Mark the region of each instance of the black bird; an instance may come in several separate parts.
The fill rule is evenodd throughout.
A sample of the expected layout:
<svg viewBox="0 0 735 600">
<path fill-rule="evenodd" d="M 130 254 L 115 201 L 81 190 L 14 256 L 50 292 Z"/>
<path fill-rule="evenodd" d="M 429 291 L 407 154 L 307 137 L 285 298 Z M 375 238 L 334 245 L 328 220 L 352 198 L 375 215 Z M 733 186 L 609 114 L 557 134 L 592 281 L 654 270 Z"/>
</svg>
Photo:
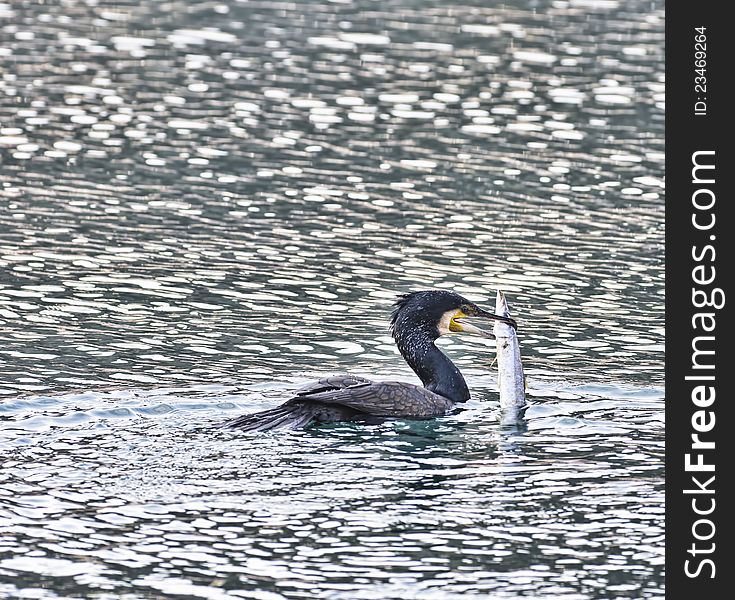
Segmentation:
<svg viewBox="0 0 735 600">
<path fill-rule="evenodd" d="M 324 378 L 301 389 L 289 400 L 277 408 L 238 417 L 223 424 L 226 428 L 236 428 L 246 431 L 277 429 L 300 429 L 310 424 L 340 421 L 369 421 L 377 417 L 428 418 L 444 415 L 458 403 L 467 401 L 470 397 L 469 390 L 461 373 L 448 357 L 435 346 L 435 339 L 451 332 L 465 332 L 494 337 L 491 333 L 466 322 L 471 317 L 499 320 L 516 326 L 512 319 L 490 313 L 456 293 L 442 290 L 431 290 L 414 292 L 399 296 L 391 316 L 391 332 L 401 354 L 421 380 L 423 387 L 408 383 L 391 381 L 377 382 L 353 375 L 341 375 Z"/>
</svg>

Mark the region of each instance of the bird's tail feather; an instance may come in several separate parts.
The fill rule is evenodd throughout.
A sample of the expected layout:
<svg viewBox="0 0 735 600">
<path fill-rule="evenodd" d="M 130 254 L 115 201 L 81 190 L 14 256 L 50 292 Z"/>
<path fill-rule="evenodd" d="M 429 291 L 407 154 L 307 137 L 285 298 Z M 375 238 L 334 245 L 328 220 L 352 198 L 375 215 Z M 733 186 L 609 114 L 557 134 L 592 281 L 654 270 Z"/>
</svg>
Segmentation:
<svg viewBox="0 0 735 600">
<path fill-rule="evenodd" d="M 241 416 L 226 422 L 221 427 L 226 428 L 234 428 L 243 431 L 264 431 L 274 429 L 287 429 L 291 430 L 300 429 L 308 424 L 315 416 L 314 412 L 308 405 L 300 404 L 281 405 L 276 408 L 255 413 Z"/>
</svg>

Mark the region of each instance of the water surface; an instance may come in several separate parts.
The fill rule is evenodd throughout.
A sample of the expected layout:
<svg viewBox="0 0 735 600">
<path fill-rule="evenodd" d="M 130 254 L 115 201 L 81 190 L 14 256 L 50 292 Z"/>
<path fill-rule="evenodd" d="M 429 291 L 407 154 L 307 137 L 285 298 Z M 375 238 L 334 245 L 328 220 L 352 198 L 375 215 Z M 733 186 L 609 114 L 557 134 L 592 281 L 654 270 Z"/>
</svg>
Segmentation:
<svg viewBox="0 0 735 600">
<path fill-rule="evenodd" d="M 435 2 L 175 2 L 0 3 L 0 596 L 55 598 L 453 598 L 457 597 L 652 598 L 663 596 L 663 3 L 578 0 L 503 4 Z M 491 308 L 497 288 L 505 290 L 517 318 L 532 405 L 517 427 L 500 427 L 492 343 L 467 336 L 440 341 L 465 374 L 474 398 L 460 413 L 432 421 L 397 421 L 369 427 L 341 424 L 292 434 L 245 436 L 210 428 L 226 417 L 274 406 L 310 378 L 346 371 L 378 378 L 417 381 L 394 348 L 386 325 L 395 294 L 430 287 L 453 289 Z"/>
</svg>

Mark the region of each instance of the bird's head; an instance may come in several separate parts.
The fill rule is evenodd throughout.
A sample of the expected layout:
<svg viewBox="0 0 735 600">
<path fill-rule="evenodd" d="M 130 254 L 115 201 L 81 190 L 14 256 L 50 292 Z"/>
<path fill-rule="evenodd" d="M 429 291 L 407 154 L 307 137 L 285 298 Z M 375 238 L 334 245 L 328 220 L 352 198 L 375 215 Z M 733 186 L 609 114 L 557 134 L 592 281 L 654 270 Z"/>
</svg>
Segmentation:
<svg viewBox="0 0 735 600">
<path fill-rule="evenodd" d="M 491 332 L 480 328 L 469 322 L 470 319 L 498 320 L 516 327 L 516 323 L 513 319 L 487 311 L 460 295 L 446 290 L 428 290 L 414 292 L 399 296 L 395 304 L 391 319 L 391 330 L 394 337 L 411 330 L 420 330 L 434 339 L 446 334 L 463 332 L 477 334 L 486 337 L 494 337 Z"/>
</svg>

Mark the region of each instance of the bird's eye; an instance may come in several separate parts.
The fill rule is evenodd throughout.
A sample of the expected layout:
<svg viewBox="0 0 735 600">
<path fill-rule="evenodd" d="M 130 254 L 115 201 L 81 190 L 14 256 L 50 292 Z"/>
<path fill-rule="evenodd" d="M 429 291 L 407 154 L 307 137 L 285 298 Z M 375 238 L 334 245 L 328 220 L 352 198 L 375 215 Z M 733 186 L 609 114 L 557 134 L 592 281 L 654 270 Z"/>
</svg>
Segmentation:
<svg viewBox="0 0 735 600">
<path fill-rule="evenodd" d="M 461 311 L 466 314 L 468 314 L 469 313 L 471 309 L 469 305 L 465 304 L 464 304 L 460 306 L 460 311 Z"/>
</svg>

